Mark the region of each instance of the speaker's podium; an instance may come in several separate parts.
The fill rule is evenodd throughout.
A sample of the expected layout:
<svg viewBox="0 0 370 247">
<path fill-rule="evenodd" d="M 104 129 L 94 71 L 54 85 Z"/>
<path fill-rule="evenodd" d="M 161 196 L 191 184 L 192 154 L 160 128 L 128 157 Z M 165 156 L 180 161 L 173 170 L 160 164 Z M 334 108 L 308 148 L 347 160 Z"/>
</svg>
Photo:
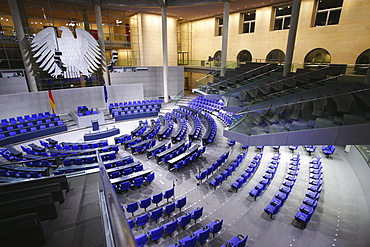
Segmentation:
<svg viewBox="0 0 370 247">
<path fill-rule="evenodd" d="M 92 131 L 96 131 L 99 130 L 99 120 L 97 119 L 95 120 L 91 120 L 92 127 Z"/>
</svg>

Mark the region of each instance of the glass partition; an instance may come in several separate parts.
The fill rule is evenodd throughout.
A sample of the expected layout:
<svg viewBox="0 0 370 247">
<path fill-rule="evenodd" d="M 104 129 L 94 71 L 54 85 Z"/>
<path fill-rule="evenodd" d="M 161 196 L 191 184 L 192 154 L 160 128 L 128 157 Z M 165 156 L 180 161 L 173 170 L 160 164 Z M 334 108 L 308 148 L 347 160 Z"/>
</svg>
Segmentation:
<svg viewBox="0 0 370 247">
<path fill-rule="evenodd" d="M 235 114 L 233 123 L 228 130 L 249 136 L 256 135 L 260 135 L 272 133 L 280 133 L 290 131 L 295 131 L 350 125 L 366 123 L 370 122 L 368 117 L 369 109 L 370 87 L 362 84 L 353 90 L 346 90 L 340 87 L 333 89 L 333 94 L 328 95 L 320 94 L 317 97 L 306 100 L 301 100 L 290 103 L 284 103 L 279 105 L 267 107 L 256 110 L 249 110 L 246 108 Z"/>
</svg>

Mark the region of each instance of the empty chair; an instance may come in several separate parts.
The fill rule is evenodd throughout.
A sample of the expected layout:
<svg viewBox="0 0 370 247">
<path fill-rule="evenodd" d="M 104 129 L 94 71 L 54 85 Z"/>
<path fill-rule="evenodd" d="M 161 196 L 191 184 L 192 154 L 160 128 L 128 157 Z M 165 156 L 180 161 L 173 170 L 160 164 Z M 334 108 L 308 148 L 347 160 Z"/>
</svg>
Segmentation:
<svg viewBox="0 0 370 247">
<path fill-rule="evenodd" d="M 144 234 L 141 234 L 137 236 L 135 236 L 135 239 L 137 243 L 138 247 L 140 247 L 145 246 L 148 242 L 148 237 L 146 233 L 142 233 Z"/>
<path fill-rule="evenodd" d="M 29 174 L 31 178 L 39 178 L 43 176 L 37 172 L 30 172 Z"/>
<path fill-rule="evenodd" d="M 127 204 L 126 207 L 126 211 L 133 214 L 131 215 L 134 216 L 134 212 L 136 212 L 137 211 L 139 207 L 138 202 L 133 202 L 135 203 Z"/>
<path fill-rule="evenodd" d="M 158 203 L 162 201 L 163 197 L 163 195 L 164 194 L 160 193 L 155 195 L 152 197 L 152 202 L 157 204 L 156 205 L 158 208 Z"/>
<path fill-rule="evenodd" d="M 138 226 L 142 226 L 143 229 L 145 225 L 145 224 L 149 222 L 149 216 L 146 212 L 145 214 L 140 216 L 136 217 L 136 225 Z"/>
<path fill-rule="evenodd" d="M 74 159 L 73 163 L 76 165 L 82 165 L 84 163 L 83 160 L 84 159 L 78 158 L 76 159 Z"/>
<path fill-rule="evenodd" d="M 197 236 L 192 234 L 193 235 L 190 235 L 178 241 L 181 243 L 181 247 L 194 247 L 196 246 Z"/>
<path fill-rule="evenodd" d="M 204 227 L 200 229 L 193 233 L 197 236 L 197 241 L 202 244 L 207 241 L 207 240 L 209 237 L 211 229 L 210 228 L 206 226 L 207 227 Z"/>
<path fill-rule="evenodd" d="M 95 162 L 95 158 L 93 157 L 87 157 L 85 161 L 87 165 L 88 164 L 91 164 Z"/>
<path fill-rule="evenodd" d="M 144 199 L 140 201 L 140 208 L 144 208 L 145 212 L 148 206 L 149 207 L 151 204 L 151 199 L 150 197 L 145 199 Z"/>
<path fill-rule="evenodd" d="M 121 176 L 121 173 L 118 171 L 116 171 L 109 174 L 110 179 L 112 179 L 117 178 Z"/>
<path fill-rule="evenodd" d="M 169 199 L 170 198 L 174 196 L 174 188 L 172 188 L 164 192 L 163 196 L 166 200 L 167 198 L 167 203 Z"/>
<path fill-rule="evenodd" d="M 178 226 L 177 220 L 173 221 L 167 223 L 163 225 L 165 233 L 170 235 L 171 236 L 173 232 L 175 232 L 177 230 L 177 226 Z"/>
<path fill-rule="evenodd" d="M 135 172 L 142 171 L 143 169 L 143 165 L 142 164 L 135 167 Z"/>
<path fill-rule="evenodd" d="M 162 217 L 163 213 L 163 208 L 159 208 L 155 210 L 151 212 L 150 211 L 150 215 L 152 222 L 154 219 L 157 223 L 158 221 L 158 219 Z"/>
<path fill-rule="evenodd" d="M 122 191 L 128 191 L 130 189 L 131 185 L 129 181 L 124 182 L 120 183 L 119 190 Z"/>
<path fill-rule="evenodd" d="M 203 207 L 198 207 L 198 208 L 191 211 L 190 214 L 191 214 L 191 218 L 195 220 L 195 224 L 197 220 L 198 219 L 202 216 L 203 212 Z"/>
<path fill-rule="evenodd" d="M 128 168 L 123 170 L 123 175 L 125 176 L 130 174 L 134 172 L 133 171 L 132 168 Z"/>
<path fill-rule="evenodd" d="M 196 177 L 200 182 L 201 183 L 203 179 L 205 179 L 207 175 L 207 171 L 206 170 L 196 175 Z"/>
<path fill-rule="evenodd" d="M 163 213 L 168 215 L 169 217 L 171 213 L 174 212 L 175 208 L 175 203 L 172 203 L 167 205 L 162 209 L 164 210 Z"/>
<path fill-rule="evenodd" d="M 217 233 L 222 229 L 223 219 L 219 220 L 212 221 L 211 223 L 210 223 L 205 226 L 207 226 L 211 229 L 212 230 L 210 230 L 213 235 L 213 238 L 216 233 Z"/>
<path fill-rule="evenodd" d="M 143 177 L 137 177 L 139 178 L 135 178 L 133 183 L 133 187 L 137 187 L 140 188 L 143 183 Z"/>
<path fill-rule="evenodd" d="M 183 208 L 186 204 L 186 197 L 184 197 L 180 199 L 175 202 L 176 208 L 179 208 L 181 213 L 182 206 Z"/>
<path fill-rule="evenodd" d="M 163 237 L 164 233 L 164 228 L 165 227 L 162 226 L 158 227 L 154 229 L 149 231 L 149 236 L 151 241 L 156 241 L 154 242 L 158 243 L 158 240 Z"/>
<path fill-rule="evenodd" d="M 227 246 L 244 247 L 246 244 L 246 240 L 247 242 L 248 235 L 245 236 L 245 237 L 242 235 L 237 235 L 239 236 L 234 236 L 229 240 L 227 242 L 226 246 Z M 223 246 L 225 246 L 224 244 Z"/>
<path fill-rule="evenodd" d="M 153 172 L 151 173 L 147 176 L 144 178 L 145 182 L 147 182 L 151 187 L 151 183 L 155 178 L 155 173 Z"/>
<path fill-rule="evenodd" d="M 184 228 L 190 223 L 191 219 L 191 215 L 189 212 L 188 214 L 181 216 L 177 218 L 178 225 L 182 226 Z"/>
</svg>

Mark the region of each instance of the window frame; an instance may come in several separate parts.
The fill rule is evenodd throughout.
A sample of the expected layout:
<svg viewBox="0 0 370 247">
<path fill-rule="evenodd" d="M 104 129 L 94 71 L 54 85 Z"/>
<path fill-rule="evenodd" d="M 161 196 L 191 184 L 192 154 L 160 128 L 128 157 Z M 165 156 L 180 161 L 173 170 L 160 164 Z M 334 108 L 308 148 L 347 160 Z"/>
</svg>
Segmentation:
<svg viewBox="0 0 370 247">
<path fill-rule="evenodd" d="M 215 36 L 222 36 L 223 34 L 223 17 L 216 17 L 215 20 Z M 220 20 L 222 20 L 222 24 L 220 24 Z"/>
<path fill-rule="evenodd" d="M 286 5 L 276 6 L 272 9 L 274 10 L 273 15 L 272 26 L 271 30 L 274 31 L 278 31 L 289 30 L 290 28 L 290 22 L 292 14 L 278 16 L 276 15 L 279 8 L 283 8 L 287 7 L 290 8 L 290 13 L 292 10 L 292 4 L 288 4 Z M 277 29 L 276 28 L 276 21 L 281 19 L 282 21 L 281 28 Z M 288 28 L 284 28 L 285 24 L 287 20 L 288 18 L 289 20 L 289 26 Z"/>
<path fill-rule="evenodd" d="M 253 11 L 244 12 L 240 14 L 240 29 L 239 33 L 242 34 L 247 34 L 254 33 L 255 31 L 256 14 L 256 10 L 251 10 Z M 253 20 L 249 20 L 245 21 L 244 18 L 245 20 L 244 16 L 248 14 L 254 14 L 254 18 Z M 247 23 L 248 25 L 248 32 L 244 32 L 244 27 Z M 253 24 L 253 29 L 251 32 L 252 26 Z"/>
<path fill-rule="evenodd" d="M 315 6 L 313 19 L 312 23 L 312 27 L 323 27 L 330 26 L 339 25 L 340 21 L 340 16 L 342 13 L 343 5 L 343 1 L 341 7 L 336 7 L 319 10 L 319 4 L 320 0 L 316 0 L 316 4 Z M 338 23 L 332 24 L 328 24 L 329 22 L 331 12 L 333 12 L 338 11 L 339 9 L 340 13 L 338 20 Z M 317 25 L 317 17 L 319 13 L 326 13 L 326 17 L 325 24 L 323 25 Z"/>
</svg>

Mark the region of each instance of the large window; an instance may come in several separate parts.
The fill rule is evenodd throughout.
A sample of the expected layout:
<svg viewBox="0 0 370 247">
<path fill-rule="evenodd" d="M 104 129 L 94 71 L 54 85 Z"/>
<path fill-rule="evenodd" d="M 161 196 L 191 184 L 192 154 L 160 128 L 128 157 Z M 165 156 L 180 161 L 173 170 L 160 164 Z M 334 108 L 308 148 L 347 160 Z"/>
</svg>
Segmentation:
<svg viewBox="0 0 370 247">
<path fill-rule="evenodd" d="M 253 33 L 255 30 L 255 23 L 256 11 L 251 11 L 253 12 L 243 13 L 242 16 L 242 21 L 243 19 L 242 26 L 242 33 Z"/>
<path fill-rule="evenodd" d="M 317 4 L 317 8 L 315 22 L 314 26 L 321 26 L 334 25 L 339 24 L 339 22 L 343 1 L 344 0 L 318 0 Z"/>
<path fill-rule="evenodd" d="M 289 29 L 290 25 L 291 16 L 291 12 L 292 6 L 290 5 L 286 5 L 288 6 L 284 6 L 276 7 L 275 10 L 275 15 L 274 30 L 282 30 Z"/>
<path fill-rule="evenodd" d="M 223 32 L 223 18 L 216 18 L 216 36 L 222 36 Z"/>
</svg>

